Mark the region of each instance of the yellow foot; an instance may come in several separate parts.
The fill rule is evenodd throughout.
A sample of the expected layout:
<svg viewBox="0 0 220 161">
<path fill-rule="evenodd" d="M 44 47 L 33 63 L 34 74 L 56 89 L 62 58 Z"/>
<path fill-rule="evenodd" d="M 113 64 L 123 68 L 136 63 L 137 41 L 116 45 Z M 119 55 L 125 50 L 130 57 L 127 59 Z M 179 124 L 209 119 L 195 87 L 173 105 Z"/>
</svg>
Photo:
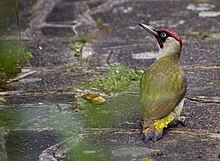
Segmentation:
<svg viewBox="0 0 220 161">
<path fill-rule="evenodd" d="M 172 113 L 169 114 L 169 115 L 163 118 L 156 121 L 148 127 L 147 128 L 143 130 L 143 132 L 145 139 L 144 137 L 144 142 L 146 142 L 152 139 L 155 142 L 161 138 L 163 133 L 163 129 L 167 127 L 168 124 L 174 120 L 174 117 Z"/>
</svg>

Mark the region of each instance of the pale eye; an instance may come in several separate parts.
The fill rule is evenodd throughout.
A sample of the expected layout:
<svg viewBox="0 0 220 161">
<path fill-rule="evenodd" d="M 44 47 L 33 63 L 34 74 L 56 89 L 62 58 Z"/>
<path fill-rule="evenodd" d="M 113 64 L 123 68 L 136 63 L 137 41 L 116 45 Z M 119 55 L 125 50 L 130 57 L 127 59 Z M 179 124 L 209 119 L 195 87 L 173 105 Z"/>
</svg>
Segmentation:
<svg viewBox="0 0 220 161">
<path fill-rule="evenodd" d="M 166 37 L 168 35 L 164 32 L 163 32 L 159 35 L 162 37 Z"/>
</svg>

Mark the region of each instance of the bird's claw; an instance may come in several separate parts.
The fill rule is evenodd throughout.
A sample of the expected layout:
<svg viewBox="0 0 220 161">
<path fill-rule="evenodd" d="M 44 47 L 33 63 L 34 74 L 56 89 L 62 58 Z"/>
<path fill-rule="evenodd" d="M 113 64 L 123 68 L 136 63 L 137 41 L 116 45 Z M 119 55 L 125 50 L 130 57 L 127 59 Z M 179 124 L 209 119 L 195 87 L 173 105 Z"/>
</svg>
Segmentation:
<svg viewBox="0 0 220 161">
<path fill-rule="evenodd" d="M 160 139 L 161 139 L 161 138 L 163 134 L 163 129 L 167 127 L 168 124 L 174 120 L 174 117 L 172 113 L 167 116 L 163 118 L 156 121 L 148 127 L 147 127 L 143 130 L 144 138 L 144 142 L 146 142 L 152 139 L 153 142 L 155 142 Z"/>
<path fill-rule="evenodd" d="M 186 121 L 185 123 L 186 118 L 183 116 L 179 116 L 178 121 L 182 126 L 186 126 Z"/>
<path fill-rule="evenodd" d="M 161 139 L 161 138 L 163 134 L 163 130 L 159 131 L 154 127 L 150 127 L 152 128 L 148 128 L 144 130 L 143 129 L 144 137 L 144 141 L 145 143 L 151 140 L 154 142 L 155 142 L 160 139 Z"/>
</svg>

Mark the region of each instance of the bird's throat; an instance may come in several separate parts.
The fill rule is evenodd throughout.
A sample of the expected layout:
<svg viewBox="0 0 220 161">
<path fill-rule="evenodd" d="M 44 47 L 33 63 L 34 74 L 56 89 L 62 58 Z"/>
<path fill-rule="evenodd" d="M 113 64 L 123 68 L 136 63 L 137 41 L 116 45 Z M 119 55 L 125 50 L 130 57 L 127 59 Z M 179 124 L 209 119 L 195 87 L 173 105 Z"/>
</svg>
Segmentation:
<svg viewBox="0 0 220 161">
<path fill-rule="evenodd" d="M 168 57 L 174 61 L 176 62 L 180 61 L 179 60 L 182 48 L 179 43 L 178 41 L 174 40 L 172 39 L 174 38 L 168 38 L 164 44 L 164 47 L 163 48 L 159 50 L 159 54 L 157 55 L 159 55 L 157 59 L 161 58 L 162 57 L 166 57 L 164 56 Z"/>
</svg>

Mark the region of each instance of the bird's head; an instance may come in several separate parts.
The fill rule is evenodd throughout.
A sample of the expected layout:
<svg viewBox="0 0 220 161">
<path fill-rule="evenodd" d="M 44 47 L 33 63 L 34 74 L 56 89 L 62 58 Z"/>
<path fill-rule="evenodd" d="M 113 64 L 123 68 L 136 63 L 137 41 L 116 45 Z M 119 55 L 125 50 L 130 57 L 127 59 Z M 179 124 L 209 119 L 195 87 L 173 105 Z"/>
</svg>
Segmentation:
<svg viewBox="0 0 220 161">
<path fill-rule="evenodd" d="M 173 31 L 169 29 L 166 28 L 156 29 L 150 26 L 140 23 L 138 24 L 143 28 L 154 37 L 154 38 L 157 42 L 160 50 L 159 55 L 159 57 L 167 56 L 171 56 L 173 58 L 178 61 L 182 48 L 182 41 L 178 35 Z"/>
</svg>

